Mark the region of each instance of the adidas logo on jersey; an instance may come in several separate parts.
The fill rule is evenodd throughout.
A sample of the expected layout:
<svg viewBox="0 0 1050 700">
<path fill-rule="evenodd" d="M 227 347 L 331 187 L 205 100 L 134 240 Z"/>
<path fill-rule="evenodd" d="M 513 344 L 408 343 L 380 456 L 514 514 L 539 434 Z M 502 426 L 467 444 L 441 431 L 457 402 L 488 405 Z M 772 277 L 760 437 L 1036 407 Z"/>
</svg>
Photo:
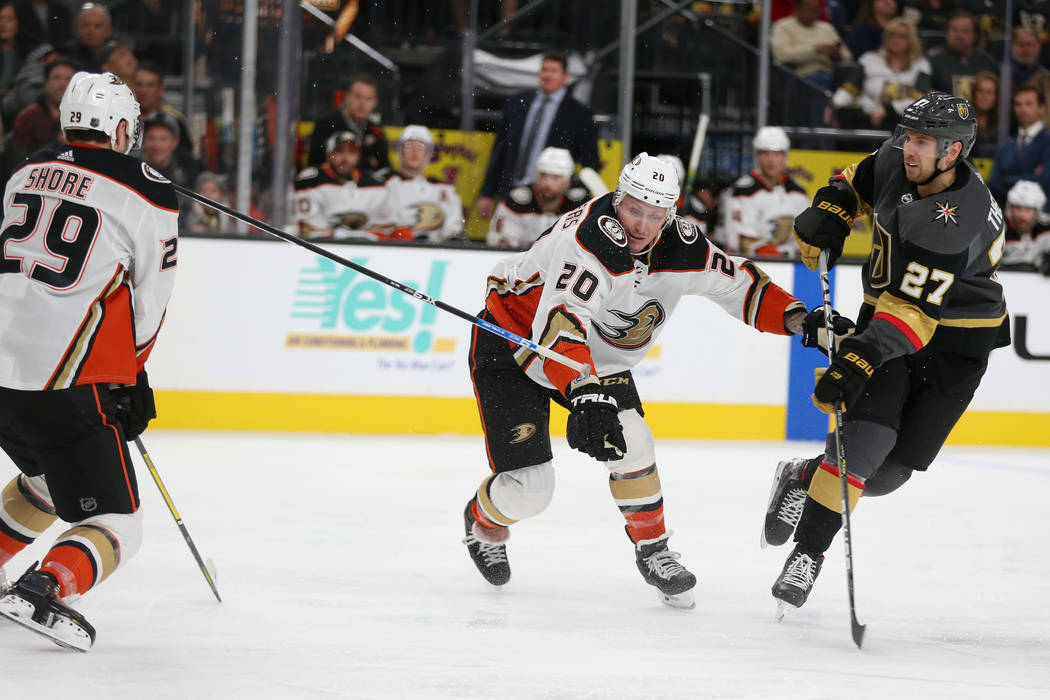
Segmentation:
<svg viewBox="0 0 1050 700">
<path fill-rule="evenodd" d="M 56 157 L 58 160 L 62 160 L 70 162 L 74 161 L 73 151 L 69 150 L 63 152 Z"/>
</svg>

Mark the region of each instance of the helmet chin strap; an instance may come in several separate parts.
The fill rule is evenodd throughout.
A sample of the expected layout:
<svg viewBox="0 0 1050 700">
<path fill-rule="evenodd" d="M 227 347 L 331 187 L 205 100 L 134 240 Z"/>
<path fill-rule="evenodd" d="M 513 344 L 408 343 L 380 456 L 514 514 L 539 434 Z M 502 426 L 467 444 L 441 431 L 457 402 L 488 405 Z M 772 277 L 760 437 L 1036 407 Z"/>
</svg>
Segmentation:
<svg viewBox="0 0 1050 700">
<path fill-rule="evenodd" d="M 961 159 L 961 153 L 950 166 L 944 169 L 938 168 L 936 162 L 932 175 L 916 185 L 920 186 L 924 186 L 931 183 L 942 174 L 955 168 Z M 947 155 L 946 153 L 945 156 L 939 156 L 938 161 Z"/>
</svg>

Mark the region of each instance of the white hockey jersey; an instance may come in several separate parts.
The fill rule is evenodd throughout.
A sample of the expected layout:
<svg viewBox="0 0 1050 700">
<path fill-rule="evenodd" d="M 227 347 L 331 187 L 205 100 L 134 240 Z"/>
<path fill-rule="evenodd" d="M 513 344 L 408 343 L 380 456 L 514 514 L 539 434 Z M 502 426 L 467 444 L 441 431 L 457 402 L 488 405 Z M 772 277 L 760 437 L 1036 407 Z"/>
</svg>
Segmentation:
<svg viewBox="0 0 1050 700">
<path fill-rule="evenodd" d="M 35 152 L 12 176 L 5 190 L 3 227 L 0 233 L 0 386 L 21 390 L 52 390 L 87 384 L 113 382 L 133 385 L 154 344 L 174 282 L 177 258 L 178 204 L 172 184 L 146 164 L 111 150 L 77 145 Z"/>
<path fill-rule="evenodd" d="M 736 180 L 729 200 L 725 224 L 726 230 L 726 244 L 730 251 L 744 255 L 798 256 L 798 248 L 792 232 L 794 218 L 809 206 L 810 198 L 803 187 L 785 174 L 775 187 L 770 188 L 763 184 L 754 170 Z"/>
<path fill-rule="evenodd" d="M 300 234 L 303 238 L 332 238 L 341 239 L 358 238 L 371 239 L 368 230 L 385 206 L 387 193 L 381 181 L 368 174 L 363 174 L 355 170 L 353 178 L 345 180 L 336 176 L 326 163 L 318 167 L 307 168 L 300 172 L 294 183 L 293 210 Z"/>
<path fill-rule="evenodd" d="M 707 297 L 731 315 L 761 331 L 786 335 L 784 313 L 804 305 L 772 282 L 757 266 L 745 259 L 727 255 L 701 235 L 694 226 L 678 217 L 664 228 L 656 245 L 647 253 L 635 257 L 629 251 L 626 233 L 613 211 L 611 193 L 592 200 L 561 217 L 549 231 L 524 252 L 502 260 L 488 277 L 486 307 L 500 326 L 591 367 L 601 377 L 631 369 L 640 362 L 657 339 L 684 294 Z M 578 373 L 550 360 L 544 360 L 527 348 L 519 348 L 515 358 L 536 383 L 563 391 Z"/>
<path fill-rule="evenodd" d="M 584 187 L 575 185 L 569 187 L 553 212 L 544 211 L 540 205 L 533 184 L 511 189 L 505 200 L 500 200 L 496 207 L 486 241 L 487 245 L 493 247 L 527 248 L 562 215 L 586 202 L 589 198 L 589 193 Z"/>
<path fill-rule="evenodd" d="M 462 202 L 453 185 L 420 175 L 413 178 L 407 178 L 399 172 L 391 172 L 385 183 L 386 197 L 384 209 L 375 220 L 376 229 L 391 229 L 406 228 L 411 230 L 415 238 L 437 243 L 463 233 L 464 223 Z"/>
</svg>

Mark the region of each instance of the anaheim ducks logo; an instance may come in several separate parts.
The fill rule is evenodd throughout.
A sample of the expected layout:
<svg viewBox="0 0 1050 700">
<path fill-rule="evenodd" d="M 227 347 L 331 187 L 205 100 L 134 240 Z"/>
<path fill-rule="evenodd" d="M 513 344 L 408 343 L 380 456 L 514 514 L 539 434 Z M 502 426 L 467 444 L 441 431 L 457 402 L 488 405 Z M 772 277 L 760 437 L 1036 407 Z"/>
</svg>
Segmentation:
<svg viewBox="0 0 1050 700">
<path fill-rule="evenodd" d="M 601 215 L 598 220 L 598 227 L 613 243 L 620 247 L 625 247 L 628 241 L 626 231 L 620 222 L 616 219 L 606 215 Z"/>
<path fill-rule="evenodd" d="M 353 230 L 363 229 L 368 221 L 368 216 L 361 212 L 347 212 L 340 215 L 336 225 Z"/>
<path fill-rule="evenodd" d="M 444 213 L 441 208 L 434 204 L 428 202 L 424 202 L 412 206 L 416 213 L 416 220 L 412 227 L 417 231 L 432 231 L 441 228 L 444 223 Z"/>
<path fill-rule="evenodd" d="M 537 429 L 535 425 L 531 423 L 526 423 L 512 427 L 511 431 L 514 437 L 509 441 L 511 445 L 523 442 L 527 440 L 535 434 Z"/>
<path fill-rule="evenodd" d="M 642 347 L 649 343 L 655 331 L 666 320 L 666 313 L 658 301 L 654 300 L 649 300 L 638 310 L 632 313 L 628 313 L 616 310 L 608 311 L 626 324 L 614 327 L 606 324 L 595 323 L 594 328 L 602 339 L 614 347 L 631 350 Z"/>
<path fill-rule="evenodd" d="M 698 236 L 698 230 L 692 223 L 687 221 L 681 217 L 676 217 L 676 222 L 679 234 L 684 243 L 691 244 L 697 240 Z"/>
</svg>

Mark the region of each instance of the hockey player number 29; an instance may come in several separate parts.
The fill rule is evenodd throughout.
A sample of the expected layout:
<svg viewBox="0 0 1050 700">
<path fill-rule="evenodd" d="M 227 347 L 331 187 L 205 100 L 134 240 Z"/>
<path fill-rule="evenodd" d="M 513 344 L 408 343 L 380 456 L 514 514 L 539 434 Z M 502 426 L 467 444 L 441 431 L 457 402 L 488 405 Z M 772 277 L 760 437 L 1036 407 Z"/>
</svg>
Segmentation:
<svg viewBox="0 0 1050 700">
<path fill-rule="evenodd" d="M 74 202 L 63 200 L 54 210 L 44 235 L 44 247 L 51 256 L 60 260 L 57 266 L 48 265 L 55 260 L 30 260 L 30 278 L 57 289 L 63 289 L 73 286 L 79 278 L 100 226 L 100 217 L 97 210 Z M 23 272 L 24 257 L 8 256 L 7 246 L 10 242 L 27 240 L 36 234 L 44 199 L 38 194 L 16 193 L 11 207 L 16 210 L 23 209 L 23 215 L 0 232 L 0 274 Z"/>
</svg>

